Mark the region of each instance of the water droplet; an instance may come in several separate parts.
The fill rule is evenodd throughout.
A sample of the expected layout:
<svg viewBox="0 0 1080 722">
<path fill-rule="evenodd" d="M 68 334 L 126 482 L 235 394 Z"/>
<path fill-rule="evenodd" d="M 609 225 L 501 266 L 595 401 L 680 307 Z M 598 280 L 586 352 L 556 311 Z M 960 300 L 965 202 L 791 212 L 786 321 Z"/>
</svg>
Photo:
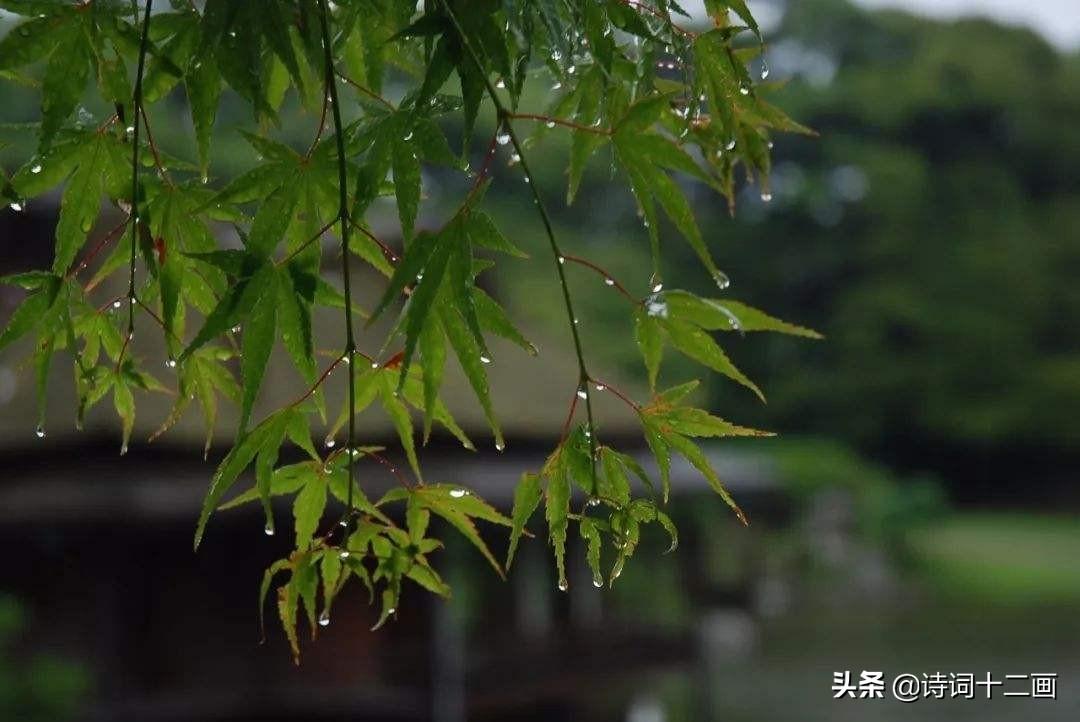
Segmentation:
<svg viewBox="0 0 1080 722">
<path fill-rule="evenodd" d="M 405 142 L 410 141 L 413 137 L 413 132 L 414 131 L 410 130 L 402 137 Z"/>
<path fill-rule="evenodd" d="M 591 507 L 595 507 L 599 506 L 601 502 L 600 499 L 594 496 L 590 496 L 586 502 L 587 506 Z"/>
<path fill-rule="evenodd" d="M 560 81 L 556 80 L 551 87 L 551 90 L 554 91 L 560 90 L 562 88 L 562 84 Z"/>
<path fill-rule="evenodd" d="M 558 259 L 558 263 L 561 265 L 565 264 L 566 260 L 564 256 L 559 256 Z"/>
<path fill-rule="evenodd" d="M 654 293 L 658 293 L 663 290 L 663 284 L 661 283 L 656 283 L 652 288 L 652 292 Z"/>
<path fill-rule="evenodd" d="M 373 361 L 371 364 L 371 368 L 373 369 L 377 369 L 379 368 L 379 364 L 377 361 Z"/>
<path fill-rule="evenodd" d="M 661 318 L 667 318 L 669 310 L 666 302 L 663 297 L 654 295 L 649 298 L 646 303 L 646 311 L 649 316 Z"/>
<path fill-rule="evenodd" d="M 615 280 L 609 277 L 605 277 L 604 280 L 605 285 L 610 286 L 614 286 L 615 284 Z"/>
<path fill-rule="evenodd" d="M 554 128 L 556 124 L 554 120 L 550 120 L 545 123 L 545 124 L 548 129 L 550 129 Z"/>
<path fill-rule="evenodd" d="M 338 522 L 338 526 L 342 527 L 343 528 L 347 528 L 349 524 L 349 522 L 347 519 L 343 519 Z"/>
<path fill-rule="evenodd" d="M 770 141 L 767 142 L 767 146 L 770 150 L 773 149 L 774 145 L 774 142 L 770 140 Z"/>
<path fill-rule="evenodd" d="M 120 455 L 122 456 L 127 454 L 128 452 L 128 445 L 125 441 L 121 446 L 120 451 Z"/>
<path fill-rule="evenodd" d="M 42 425 L 38 425 L 35 430 L 35 434 L 37 438 L 42 439 L 46 437 L 46 433 Z"/>
<path fill-rule="evenodd" d="M 12 202 L 8 205 L 10 209 L 15 212 L 20 212 L 24 209 L 24 205 L 18 202 Z"/>
<path fill-rule="evenodd" d="M 767 203 L 771 201 L 773 197 L 771 192 L 762 192 L 760 197 L 762 201 Z"/>
<path fill-rule="evenodd" d="M 506 85 L 504 79 L 500 77 L 496 82 L 494 86 L 498 89 L 505 89 Z"/>
<path fill-rule="evenodd" d="M 719 289 L 727 289 L 731 284 L 730 278 L 722 271 L 718 271 L 714 273 L 714 280 Z"/>
<path fill-rule="evenodd" d="M 558 590 L 565 593 L 568 589 L 568 582 L 564 579 L 560 579 L 557 585 Z"/>
<path fill-rule="evenodd" d="M 166 368 L 172 369 L 176 368 L 177 364 L 176 359 L 170 356 L 166 359 L 165 364 Z"/>
<path fill-rule="evenodd" d="M 501 452 L 505 450 L 505 442 L 501 440 L 497 440 L 495 444 L 496 451 Z"/>
<path fill-rule="evenodd" d="M 745 96 L 749 95 L 750 91 L 749 87 L 745 86 L 740 86 L 739 91 L 741 95 Z"/>
<path fill-rule="evenodd" d="M 595 388 L 598 393 L 599 392 L 603 392 L 605 391 L 607 387 L 603 384 L 596 383 Z"/>
<path fill-rule="evenodd" d="M 238 33 L 234 30 L 229 30 L 228 34 L 230 38 L 236 38 Z"/>
<path fill-rule="evenodd" d="M 453 498 L 462 498 L 464 497 L 469 493 L 464 489 L 457 488 L 450 490 L 449 495 Z"/>
<path fill-rule="evenodd" d="M 762 57 L 761 66 L 760 79 L 764 80 L 768 78 L 770 74 L 770 69 L 766 61 Z"/>
<path fill-rule="evenodd" d="M 387 610 L 387 615 L 392 615 L 396 614 L 396 607 L 392 607 Z"/>
<path fill-rule="evenodd" d="M 509 165 L 513 165 L 521 161 L 521 156 L 517 152 L 513 152 L 510 157 Z"/>
<path fill-rule="evenodd" d="M 202 175 L 200 180 L 203 185 L 204 185 L 208 184 L 209 180 L 209 179 L 208 175 L 203 174 L 205 175 Z"/>
<path fill-rule="evenodd" d="M 499 145 L 504 146 L 510 142 L 511 138 L 510 133 L 503 129 L 500 129 L 496 136 L 496 141 Z"/>
<path fill-rule="evenodd" d="M 730 151 L 734 150 L 736 146 L 736 141 L 735 139 L 731 139 L 725 146 L 725 150 Z"/>
<path fill-rule="evenodd" d="M 523 181 L 527 184 L 531 183 L 531 180 L 529 176 L 524 176 Z"/>
<path fill-rule="evenodd" d="M 602 577 L 598 576 L 593 576 L 593 583 L 594 587 L 598 588 L 602 588 L 604 584 Z"/>
<path fill-rule="evenodd" d="M 586 390 L 582 387 L 576 391 L 577 397 L 583 400 L 587 398 L 588 395 Z"/>
<path fill-rule="evenodd" d="M 551 53 L 551 59 L 556 62 L 560 61 L 562 58 L 562 52 L 554 48 Z"/>
<path fill-rule="evenodd" d="M 42 167 L 40 164 L 36 164 L 30 168 L 30 172 L 33 174 L 38 174 L 42 171 Z"/>
<path fill-rule="evenodd" d="M 334 448 L 336 444 L 336 440 L 331 437 L 327 437 L 324 442 L 326 448 Z"/>
<path fill-rule="evenodd" d="M 579 324 L 579 319 L 575 318 L 572 321 L 573 325 L 575 325 L 575 326 Z"/>
<path fill-rule="evenodd" d="M 481 355 L 480 357 L 480 361 L 484 364 L 489 364 L 491 363 L 491 359 L 487 356 Z"/>
<path fill-rule="evenodd" d="M 351 358 L 349 353 L 345 353 L 341 358 L 341 362 L 347 365 L 351 364 Z"/>
<path fill-rule="evenodd" d="M 118 299 L 112 303 L 112 308 L 115 309 L 119 309 L 122 305 L 120 300 Z"/>
<path fill-rule="evenodd" d="M 566 72 L 567 70 L 567 74 L 572 75 L 576 73 L 576 67 L 573 63 L 567 67 Z"/>
<path fill-rule="evenodd" d="M 240 333 L 241 329 L 241 325 L 237 324 L 231 328 L 232 333 Z"/>
<path fill-rule="evenodd" d="M 339 554 L 339 558 L 343 559 L 347 559 L 350 555 L 350 552 L 347 550 L 342 550 Z"/>
<path fill-rule="evenodd" d="M 323 627 L 327 627 L 330 623 L 330 619 L 328 611 L 323 611 L 320 615 L 318 619 L 318 624 Z"/>
<path fill-rule="evenodd" d="M 264 534 L 267 536 L 272 536 L 275 534 L 275 530 L 272 524 L 267 523 L 264 528 Z"/>
</svg>

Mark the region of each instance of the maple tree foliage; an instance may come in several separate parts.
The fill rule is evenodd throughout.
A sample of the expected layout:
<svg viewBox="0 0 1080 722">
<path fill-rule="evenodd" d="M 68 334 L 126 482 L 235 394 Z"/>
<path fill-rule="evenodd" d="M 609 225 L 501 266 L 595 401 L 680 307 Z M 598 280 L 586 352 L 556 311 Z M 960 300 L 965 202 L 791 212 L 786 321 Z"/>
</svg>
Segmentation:
<svg viewBox="0 0 1080 722">
<path fill-rule="evenodd" d="M 122 424 L 126 451 L 140 395 L 172 389 L 177 401 L 160 434 L 195 405 L 206 420 L 208 446 L 222 399 L 240 408 L 236 441 L 213 475 L 195 530 L 197 548 L 215 511 L 247 503 L 262 504 L 268 535 L 276 531 L 271 499 L 291 495 L 295 550 L 265 571 L 262 599 L 276 586 L 278 617 L 298 658 L 298 620 L 327 625 L 334 600 L 346 583 L 360 582 L 381 606 L 380 626 L 395 613 L 406 580 L 440 596 L 451 593 L 430 560 L 443 544 L 428 533 L 433 514 L 470 542 L 501 576 L 541 506 L 561 590 L 566 589 L 565 554 L 572 526 L 581 535 L 596 586 L 614 582 L 638 545 L 643 526 L 657 525 L 677 544 L 676 527 L 666 512 L 672 456 L 683 456 L 745 523 L 745 518 L 698 444 L 701 438 L 763 435 L 686 403 L 697 382 L 660 388 L 662 354 L 669 348 L 763 396 L 723 350 L 723 335 L 767 330 L 816 338 L 817 334 L 726 297 L 727 277 L 715 262 L 680 184 L 693 179 L 734 202 L 737 171 L 767 197 L 772 132 L 810 132 L 766 100 L 774 85 L 750 76 L 747 64 L 764 49 L 759 28 L 743 0 L 706 0 L 711 27 L 697 30 L 675 0 L 424 0 L 282 0 L 130 1 L 0 0 L 0 8 L 23 17 L 0 42 L 0 80 L 40 86 L 41 118 L 26 135 L 36 154 L 2 183 L 10 209 L 62 185 L 53 265 L 3 278 L 27 293 L 0 335 L 0 348 L 30 335 L 39 396 L 43 399 L 55 356 L 69 358 L 75 381 L 77 418 L 110 397 Z M 487 339 L 496 335 L 537 353 L 503 309 L 475 281 L 504 255 L 524 256 L 482 208 L 493 156 L 501 146 L 510 146 L 546 237 L 555 282 L 560 286 L 579 375 L 568 382 L 569 411 L 561 439 L 541 468 L 523 473 L 506 515 L 468 489 L 424 479 L 417 450 L 437 425 L 473 448 L 439 395 L 449 357 L 456 358 L 501 450 L 504 444 L 487 378 Z M 563 254 L 528 161 L 552 132 L 570 135 L 567 200 L 572 202 L 591 158 L 606 155 L 636 200 L 652 255 L 648 296 L 639 299 L 594 260 Z M 571 265 L 596 274 L 626 298 L 653 397 L 639 401 L 601 381 L 587 364 L 566 276 Z M 289 93 L 319 123 L 310 147 L 295 149 L 266 133 L 243 133 L 260 162 L 222 185 L 212 175 L 215 119 L 226 91 L 245 104 L 263 129 L 272 128 Z M 356 434 L 355 416 L 369 407 L 381 408 L 399 436 L 408 471 L 393 470 L 400 484 L 380 498 L 369 499 L 355 469 L 364 458 L 390 466 L 380 447 L 364 445 Z M 593 421 L 593 396 L 614 393 L 638 420 L 657 467 L 654 479 L 633 456 L 606 443 Z M 685 240 L 716 283 L 716 298 L 665 288 L 660 239 L 662 218 Z M 425 164 L 468 172 L 473 181 L 454 213 L 435 229 L 417 229 Z M 186 98 L 193 134 L 190 158 L 168 156 L 153 141 L 154 106 L 171 95 Z M 252 418 L 272 349 L 280 342 L 300 377 L 294 401 L 260 419 Z M 343 322 L 338 355 L 321 368 L 312 326 L 313 308 L 338 308 Z M 392 248 L 367 225 L 368 209 L 383 196 L 393 198 L 400 223 L 401 248 Z M 387 279 L 375 308 L 359 308 L 350 286 L 352 262 L 368 264 Z M 105 198 L 122 211 L 123 221 L 93 244 L 87 243 Z M 115 112 L 103 122 L 87 123 L 78 104 L 90 86 Z M 162 337 L 167 374 L 153 373 L 135 337 Z M 502 525 L 510 536 L 505 561 L 481 537 L 479 524 Z M 357 340 L 372 320 L 393 317 L 389 335 L 365 351 Z M 528 87 L 540 83 L 551 89 L 549 108 L 525 108 Z M 335 371 L 348 375 L 344 399 L 328 399 L 322 384 Z M 211 231 L 213 223 L 232 223 L 243 247 L 224 246 Z M 479 113 L 495 113 L 494 137 L 475 139 Z M 104 300 L 99 291 L 112 276 L 126 280 L 127 292 Z M 286 444 L 304 451 L 306 461 L 278 464 Z M 463 148 L 452 148 L 444 129 L 450 123 L 464 130 Z M 324 253 L 324 238 L 338 239 L 340 255 Z M 315 426 L 327 428 L 323 449 L 312 442 Z M 467 160 L 478 147 L 484 158 L 474 171 Z M 255 483 L 236 494 L 250 467 Z"/>
</svg>

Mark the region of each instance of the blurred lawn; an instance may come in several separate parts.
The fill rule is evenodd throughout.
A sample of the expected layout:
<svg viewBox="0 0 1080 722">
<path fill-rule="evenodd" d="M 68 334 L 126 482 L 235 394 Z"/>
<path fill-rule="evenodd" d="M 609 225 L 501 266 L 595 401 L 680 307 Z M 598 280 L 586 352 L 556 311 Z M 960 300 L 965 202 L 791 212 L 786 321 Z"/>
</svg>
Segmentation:
<svg viewBox="0 0 1080 722">
<path fill-rule="evenodd" d="M 907 536 L 910 551 L 916 564 L 924 574 L 926 582 L 947 595 L 962 595 L 970 601 L 1016 604 L 1080 601 L 1080 571 L 1076 565 L 1080 555 L 1080 519 L 1031 514 L 978 512 L 951 515 L 912 531 Z"/>
</svg>

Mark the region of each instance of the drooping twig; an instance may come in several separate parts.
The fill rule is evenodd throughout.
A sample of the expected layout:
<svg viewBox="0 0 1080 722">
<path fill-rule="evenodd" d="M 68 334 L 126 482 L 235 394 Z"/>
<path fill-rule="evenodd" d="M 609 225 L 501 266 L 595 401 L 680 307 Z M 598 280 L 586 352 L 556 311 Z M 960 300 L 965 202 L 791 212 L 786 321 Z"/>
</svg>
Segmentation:
<svg viewBox="0 0 1080 722">
<path fill-rule="evenodd" d="M 486 86 L 487 93 L 496 109 L 498 126 L 507 133 L 518 156 L 521 167 L 530 188 L 552 252 L 567 314 L 579 369 L 578 388 L 583 390 L 589 431 L 590 453 L 594 483 L 596 474 L 596 452 L 595 429 L 591 393 L 587 384 L 590 378 L 585 361 L 578 325 L 569 288 L 564 269 L 564 256 L 556 239 L 551 220 L 541 197 L 534 177 L 530 171 L 522 143 L 512 125 L 513 115 L 503 103 L 479 55 L 447 0 L 440 1 L 461 40 L 462 45 L 476 67 Z"/>
<path fill-rule="evenodd" d="M 346 339 L 344 355 L 350 362 L 348 378 L 348 401 L 349 409 L 347 445 L 349 478 L 347 497 L 347 506 L 351 517 L 354 510 L 353 487 L 353 474 L 354 460 L 352 452 L 355 441 L 355 373 L 352 362 L 356 350 L 353 332 L 351 282 L 349 260 L 349 237 L 351 226 L 348 201 L 347 166 L 340 106 L 337 87 L 337 76 L 333 63 L 332 40 L 329 25 L 329 12 L 327 0 L 320 0 L 320 18 L 324 59 L 325 82 L 333 119 L 337 149 L 339 204 L 338 218 L 341 229 L 341 259 L 345 301 L 344 316 L 346 327 Z"/>
</svg>

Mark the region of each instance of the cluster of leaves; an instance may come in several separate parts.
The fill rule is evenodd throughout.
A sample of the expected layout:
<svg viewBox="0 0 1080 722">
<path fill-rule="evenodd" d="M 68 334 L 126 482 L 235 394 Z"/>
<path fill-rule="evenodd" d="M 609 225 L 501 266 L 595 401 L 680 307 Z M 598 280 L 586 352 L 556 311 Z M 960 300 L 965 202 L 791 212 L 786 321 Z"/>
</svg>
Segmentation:
<svg viewBox="0 0 1080 722">
<path fill-rule="evenodd" d="M 684 456 L 744 520 L 695 439 L 758 434 L 683 403 L 695 384 L 667 389 L 641 405 L 613 389 L 639 419 L 660 474 L 656 484 L 635 457 L 598 442 L 590 395 L 605 387 L 587 371 L 562 254 L 524 156 L 556 126 L 571 134 L 568 199 L 572 200 L 592 156 L 609 150 L 637 200 L 653 253 L 652 295 L 639 300 L 605 274 L 630 299 L 651 386 L 655 391 L 664 344 L 762 394 L 732 363 L 710 332 L 766 330 L 814 336 L 738 302 L 662 289 L 659 207 L 723 289 L 727 285 L 673 172 L 698 180 L 732 199 L 738 166 L 767 191 L 771 131 L 805 131 L 764 99 L 771 86 L 752 82 L 745 64 L 760 51 L 760 33 L 742 0 L 708 1 L 714 28 L 696 34 L 681 25 L 675 1 L 428 0 L 418 12 L 413 0 L 174 0 L 169 11 L 121 0 L 0 0 L 0 8 L 28 17 L 0 40 L 2 77 L 42 86 L 42 112 L 35 155 L 2 186 L 12 209 L 64 182 L 53 266 L 5 278 L 28 292 L 0 337 L 0 348 L 32 332 L 39 391 L 43 399 L 52 356 L 63 349 L 72 357 L 80 417 L 111 391 L 127 446 L 134 422 L 136 391 L 174 391 L 175 406 L 157 434 L 167 431 L 197 400 L 211 440 L 221 396 L 239 405 L 238 438 L 213 477 L 196 529 L 197 547 L 213 512 L 247 502 L 262 504 L 268 535 L 275 532 L 272 498 L 294 493 L 295 551 L 267 570 L 263 598 L 279 573 L 289 576 L 277 589 L 280 619 L 297 655 L 297 619 L 302 609 L 314 629 L 327 622 L 334 597 L 354 577 L 382 600 L 381 624 L 395 612 L 405 578 L 439 595 L 450 591 L 427 559 L 441 544 L 427 534 L 432 513 L 473 543 L 501 576 L 504 570 L 476 528 L 476 519 L 510 528 L 507 567 L 541 499 L 562 589 L 569 523 L 576 521 L 599 587 L 604 536 L 615 549 L 608 580 L 614 581 L 639 542 L 642 525 L 658 523 L 676 545 L 676 528 L 666 512 L 672 453 Z M 467 490 L 423 480 L 413 415 L 421 416 L 423 442 L 436 423 L 473 448 L 439 396 L 450 347 L 477 397 L 501 451 L 504 445 L 488 383 L 486 336 L 499 335 L 536 354 L 496 301 L 475 283 L 497 253 L 524 255 L 480 208 L 494 153 L 511 142 L 554 254 L 580 370 L 564 436 L 539 472 L 522 476 L 509 519 Z M 273 128 L 290 92 L 318 122 L 310 148 L 298 151 L 265 133 L 245 135 L 261 162 L 224 185 L 212 183 L 211 140 L 218 106 L 226 89 L 245 102 L 263 128 Z M 496 109 L 497 128 L 471 189 L 451 218 L 435 229 L 417 230 L 425 162 L 467 171 L 477 117 L 485 99 Z M 195 133 L 191 159 L 173 158 L 153 144 L 152 105 L 183 88 Z M 252 425 L 270 355 L 279 338 L 300 377 L 296 400 Z M 357 444 L 354 417 L 377 402 L 396 429 L 414 481 L 384 458 L 382 449 Z M 318 305 L 342 310 L 345 318 L 344 348 L 320 374 L 311 317 Z M 312 423 L 326 424 L 325 378 L 344 367 L 350 392 L 320 454 L 312 442 Z M 150 374 L 135 342 L 136 320 L 155 323 L 168 350 L 169 384 Z M 351 264 L 366 263 L 389 279 L 371 313 L 355 305 L 349 286 Z M 392 195 L 402 228 L 399 250 L 377 237 L 364 221 L 371 204 Z M 400 486 L 372 503 L 354 468 L 367 457 L 391 469 Z M 353 315 L 375 320 L 398 310 L 389 335 L 368 354 L 357 348 Z M 114 114 L 95 127 L 79 104 L 91 77 Z M 105 196 L 126 219 L 87 248 Z M 555 85 L 555 100 L 543 115 L 519 109 L 534 85 Z M 323 260 L 323 237 L 336 230 L 341 240 L 340 290 Z M 103 303 L 90 299 L 117 276 L 128 279 L 128 292 Z M 462 151 L 452 151 L 443 128 L 458 117 L 465 133 Z M 215 240 L 214 225 L 229 224 L 243 245 L 228 247 Z M 287 442 L 306 453 L 307 461 L 278 465 Z M 225 501 L 251 465 L 254 486 Z M 515 126 L 535 123 L 535 133 L 522 142 Z M 572 426 L 581 399 L 586 420 Z"/>
</svg>

